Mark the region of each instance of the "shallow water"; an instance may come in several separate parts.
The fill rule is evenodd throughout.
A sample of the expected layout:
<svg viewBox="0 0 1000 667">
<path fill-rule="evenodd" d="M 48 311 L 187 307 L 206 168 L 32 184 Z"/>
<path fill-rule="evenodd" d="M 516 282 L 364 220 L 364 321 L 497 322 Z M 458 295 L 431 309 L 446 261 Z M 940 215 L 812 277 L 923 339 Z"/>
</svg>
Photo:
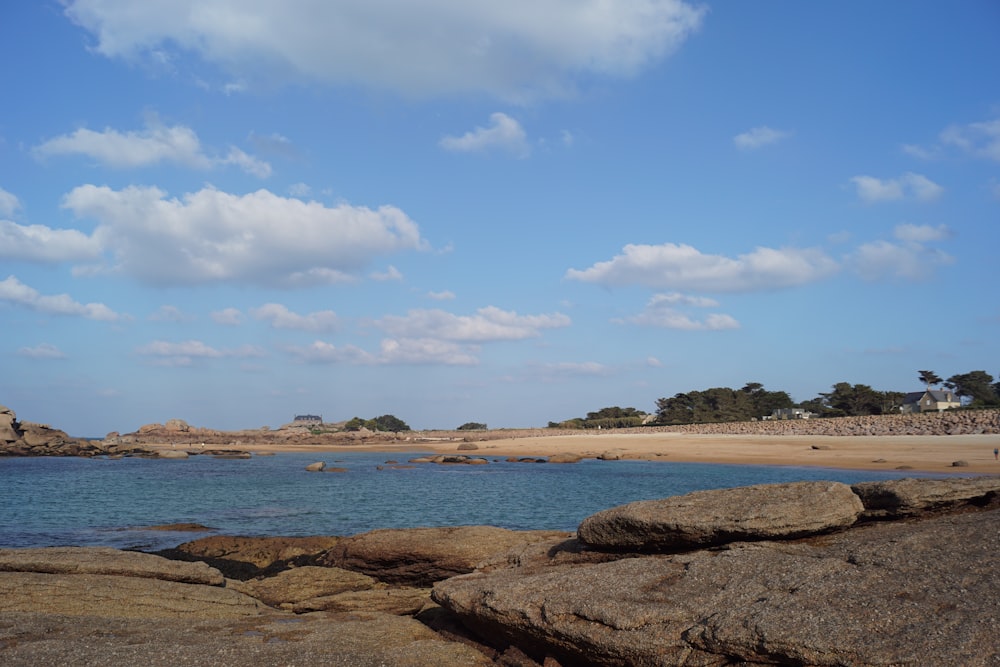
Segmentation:
<svg viewBox="0 0 1000 667">
<path fill-rule="evenodd" d="M 585 460 L 576 464 L 545 464 L 493 462 L 480 466 L 419 464 L 411 469 L 377 469 L 390 455 L 370 452 L 330 453 L 290 453 L 236 460 L 197 456 L 185 460 L 53 458 L 0 458 L 0 547 L 75 546 L 108 546 L 148 550 L 170 547 L 209 534 L 260 535 L 350 535 L 377 528 L 484 524 L 516 529 L 544 529 L 575 530 L 583 518 L 598 511 L 632 501 L 677 495 L 696 490 L 804 480 L 862 481 L 914 476 L 910 473 L 852 471 L 821 468 Z M 213 527 L 214 533 L 154 532 L 142 527 L 187 522 Z M 348 469 L 343 473 L 309 473 L 304 467 L 317 459 L 330 465 Z M 391 454 L 401 464 L 423 452 Z"/>
</svg>

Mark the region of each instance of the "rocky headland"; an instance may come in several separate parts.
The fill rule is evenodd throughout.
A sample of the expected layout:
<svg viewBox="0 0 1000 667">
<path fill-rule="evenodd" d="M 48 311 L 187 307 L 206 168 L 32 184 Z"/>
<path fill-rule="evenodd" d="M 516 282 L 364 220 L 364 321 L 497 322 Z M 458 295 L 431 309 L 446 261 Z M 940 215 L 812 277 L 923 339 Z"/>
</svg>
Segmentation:
<svg viewBox="0 0 1000 667">
<path fill-rule="evenodd" d="M 0 549 L 0 665 L 325 665 L 544 666 L 927 665 L 975 667 L 1000 664 L 997 556 L 1000 551 L 1000 477 L 953 478 L 858 483 L 805 482 L 708 491 L 610 508 L 585 519 L 575 533 L 507 530 L 488 526 L 378 530 L 349 537 L 269 538 L 210 536 L 155 554 L 100 548 Z"/>
</svg>

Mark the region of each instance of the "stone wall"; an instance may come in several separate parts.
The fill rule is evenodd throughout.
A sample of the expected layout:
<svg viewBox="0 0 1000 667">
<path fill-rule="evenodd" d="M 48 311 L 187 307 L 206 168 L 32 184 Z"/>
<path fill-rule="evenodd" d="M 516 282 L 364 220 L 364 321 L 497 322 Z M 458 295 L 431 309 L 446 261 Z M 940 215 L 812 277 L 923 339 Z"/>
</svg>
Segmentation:
<svg viewBox="0 0 1000 667">
<path fill-rule="evenodd" d="M 955 410 L 938 413 L 930 413 L 790 420 L 776 420 L 650 427 L 632 430 L 638 432 L 660 431 L 705 434 L 818 436 L 890 436 L 911 435 L 924 436 L 992 434 L 1000 433 L 1000 409 L 983 410 Z"/>
</svg>

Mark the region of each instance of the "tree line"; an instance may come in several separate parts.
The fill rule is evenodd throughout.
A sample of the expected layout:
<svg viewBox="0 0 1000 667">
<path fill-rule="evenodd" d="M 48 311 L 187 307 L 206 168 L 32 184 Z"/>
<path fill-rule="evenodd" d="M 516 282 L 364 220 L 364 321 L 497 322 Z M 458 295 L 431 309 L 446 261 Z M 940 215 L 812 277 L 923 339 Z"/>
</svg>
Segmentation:
<svg viewBox="0 0 1000 667">
<path fill-rule="evenodd" d="M 798 408 L 820 417 L 832 417 L 898 414 L 907 396 L 906 392 L 877 390 L 868 385 L 839 382 L 831 386 L 831 391 L 819 393 L 815 398 L 796 404 L 786 391 L 768 391 L 761 383 L 749 382 L 740 389 L 721 387 L 678 393 L 671 397 L 657 399 L 655 418 L 649 421 L 647 413 L 633 408 L 609 407 L 590 413 L 586 416 L 547 424 L 551 428 L 617 428 L 639 426 L 648 423 L 663 425 L 748 421 L 772 415 L 776 410 Z M 973 408 L 1000 407 L 1000 383 L 984 370 L 952 375 L 945 380 L 930 370 L 920 370 L 917 378 L 928 390 L 941 385 L 960 397 L 963 407 Z"/>
</svg>

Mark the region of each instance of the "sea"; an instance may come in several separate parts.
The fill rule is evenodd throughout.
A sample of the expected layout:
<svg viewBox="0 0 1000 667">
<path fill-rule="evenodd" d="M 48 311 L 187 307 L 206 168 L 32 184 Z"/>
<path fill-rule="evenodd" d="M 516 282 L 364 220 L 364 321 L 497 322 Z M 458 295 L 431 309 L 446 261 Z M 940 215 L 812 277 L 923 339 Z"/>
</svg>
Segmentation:
<svg viewBox="0 0 1000 667">
<path fill-rule="evenodd" d="M 574 531 L 586 516 L 631 501 L 663 498 L 699 490 L 807 480 L 831 480 L 849 483 L 914 476 L 913 471 L 878 472 L 786 466 L 727 465 L 667 462 L 586 460 L 573 464 L 524 463 L 493 460 L 487 465 L 415 464 L 398 469 L 387 460 L 406 466 L 408 459 L 428 452 L 401 452 L 285 453 L 239 460 L 200 455 L 181 460 L 138 458 L 119 459 L 62 457 L 0 458 L 0 548 L 59 546 L 103 546 L 146 551 L 168 548 L 208 535 L 281 536 L 351 535 L 379 528 L 473 525 L 490 525 L 519 530 L 544 529 Z M 197 523 L 211 530 L 201 532 L 152 530 L 157 525 Z M 305 467 L 319 459 L 346 472 L 306 472 Z"/>
</svg>

